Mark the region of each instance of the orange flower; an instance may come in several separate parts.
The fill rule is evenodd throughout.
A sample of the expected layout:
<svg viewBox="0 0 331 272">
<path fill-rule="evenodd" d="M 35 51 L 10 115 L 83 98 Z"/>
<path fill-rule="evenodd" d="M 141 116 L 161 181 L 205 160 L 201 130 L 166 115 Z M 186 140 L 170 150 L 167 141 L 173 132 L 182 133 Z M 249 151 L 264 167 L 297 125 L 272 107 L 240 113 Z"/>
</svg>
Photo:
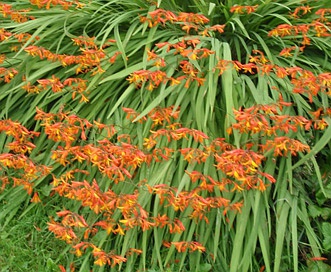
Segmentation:
<svg viewBox="0 0 331 272">
<path fill-rule="evenodd" d="M 296 48 L 295 46 L 291 46 L 293 47 L 285 48 L 279 53 L 280 56 L 289 57 L 294 55 L 291 53 L 291 52 L 295 50 Z"/>
<path fill-rule="evenodd" d="M 311 257 L 310 260 L 313 261 L 327 261 L 328 259 L 324 257 Z"/>
<path fill-rule="evenodd" d="M 171 242 L 171 244 L 175 246 L 176 250 L 179 252 L 185 252 L 189 245 L 188 242 L 184 241 L 180 241 L 182 242 Z"/>
<path fill-rule="evenodd" d="M 318 9 L 315 13 L 315 14 L 320 16 L 320 20 L 323 21 L 327 21 L 327 19 L 325 17 L 326 14 L 331 13 L 331 9 L 329 8 L 330 9 L 324 8 L 320 9 Z"/>
<path fill-rule="evenodd" d="M 283 24 L 279 25 L 274 29 L 270 31 L 269 30 L 268 36 L 281 36 L 279 37 L 289 36 L 293 34 L 293 26 L 286 24 Z"/>
<path fill-rule="evenodd" d="M 194 251 L 205 252 L 206 249 L 205 248 L 201 243 L 193 241 L 189 242 L 189 247 L 192 253 Z"/>
<path fill-rule="evenodd" d="M 30 201 L 33 203 L 37 203 L 41 202 L 41 201 L 37 192 L 36 191 Z"/>
<path fill-rule="evenodd" d="M 210 27 L 209 30 L 214 31 L 218 31 L 219 33 L 223 33 L 224 31 L 225 25 L 214 25 Z"/>
<path fill-rule="evenodd" d="M 113 262 L 111 266 L 113 267 L 118 264 L 120 264 L 127 261 L 127 259 L 126 258 L 119 255 L 116 255 L 112 254 L 111 253 L 110 258 L 112 261 Z"/>
<path fill-rule="evenodd" d="M 185 227 L 181 221 L 177 218 L 175 219 L 174 220 L 172 224 L 168 224 L 170 234 L 171 233 L 183 233 L 181 232 L 185 231 Z"/>
<path fill-rule="evenodd" d="M 144 252 L 142 250 L 134 248 L 129 248 L 129 249 L 126 255 L 129 256 L 133 254 L 134 253 L 138 255 L 142 254 Z"/>
<path fill-rule="evenodd" d="M 60 81 L 61 80 L 53 75 L 51 79 L 41 79 L 36 81 L 45 89 L 49 86 L 51 86 L 53 92 L 61 92 L 64 86 Z"/>
<path fill-rule="evenodd" d="M 182 27 L 182 30 L 186 31 L 187 34 L 189 34 L 191 30 L 194 30 L 196 33 L 198 30 L 198 26 L 196 24 L 188 23 L 184 23 Z"/>
<path fill-rule="evenodd" d="M 69 227 L 65 227 L 62 225 L 58 223 L 56 223 L 52 218 L 50 223 L 49 221 L 48 224 L 48 229 L 55 234 L 56 238 L 66 241 L 68 244 L 72 243 L 73 240 L 77 239 L 77 237 L 73 230 Z"/>
<path fill-rule="evenodd" d="M 224 72 L 225 71 L 229 68 L 231 67 L 229 65 L 230 61 L 226 60 L 220 60 L 215 67 L 215 69 L 218 69 L 219 71 L 219 75 L 222 75 Z"/>
<path fill-rule="evenodd" d="M 183 156 L 184 154 L 184 160 L 189 161 L 187 162 L 195 161 L 199 163 L 204 162 L 206 161 L 209 155 L 209 154 L 199 149 L 191 148 L 183 148 L 185 149 L 180 149 L 180 152 Z"/>
<path fill-rule="evenodd" d="M 96 260 L 95 259 L 94 264 L 98 265 L 99 266 L 103 266 L 107 264 L 107 263 L 110 264 L 110 259 L 105 252 L 101 251 L 99 252 L 93 252 L 93 255 Z"/>
<path fill-rule="evenodd" d="M 103 229 L 106 230 L 106 231 L 108 235 L 112 232 L 114 231 L 114 226 L 115 226 L 114 222 L 111 221 L 113 220 L 109 220 L 105 221 L 100 221 L 94 224 L 94 226 L 99 226 Z"/>
<path fill-rule="evenodd" d="M 169 224 L 169 220 L 168 216 L 164 214 L 162 215 L 158 214 L 157 217 L 153 217 L 153 218 L 155 222 L 155 226 L 162 228 Z"/>
<path fill-rule="evenodd" d="M 315 21 L 311 23 L 311 25 L 314 29 L 316 33 L 316 36 L 319 37 L 327 37 L 331 36 L 331 34 L 329 28 L 324 24 L 321 22 Z"/>
<path fill-rule="evenodd" d="M 261 146 L 261 147 L 263 151 L 274 150 L 274 156 L 287 156 L 289 153 L 293 155 L 297 155 L 298 152 L 302 152 L 309 151 L 310 149 L 308 145 L 303 144 L 299 141 L 294 139 L 289 138 L 285 136 L 279 136 L 281 137 L 276 137 L 272 140 L 267 140 L 265 144 Z"/>
<path fill-rule="evenodd" d="M 309 6 L 299 6 L 301 7 L 297 7 L 291 15 L 292 16 L 295 18 L 299 18 L 302 15 L 304 15 L 308 13 L 309 12 L 311 12 L 311 7 Z"/>
<path fill-rule="evenodd" d="M 258 5 L 252 6 L 245 6 L 235 5 L 231 7 L 230 12 L 233 13 L 237 13 L 242 14 L 246 13 L 249 14 L 253 12 L 255 12 L 258 7 Z"/>
<path fill-rule="evenodd" d="M 248 73 L 253 74 L 256 72 L 252 70 L 256 70 L 257 68 L 257 66 L 253 63 L 249 63 L 247 64 L 242 64 L 241 67 L 241 71 L 242 69 L 244 73 Z"/>
</svg>

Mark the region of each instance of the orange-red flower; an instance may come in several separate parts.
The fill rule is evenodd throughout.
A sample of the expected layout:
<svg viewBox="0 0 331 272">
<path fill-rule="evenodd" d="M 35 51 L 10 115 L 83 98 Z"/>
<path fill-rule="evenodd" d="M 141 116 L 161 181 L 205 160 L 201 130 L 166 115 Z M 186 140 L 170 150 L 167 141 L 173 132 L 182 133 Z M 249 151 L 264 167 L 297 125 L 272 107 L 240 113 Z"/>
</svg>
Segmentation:
<svg viewBox="0 0 331 272">
<path fill-rule="evenodd" d="M 240 6 L 242 5 L 235 5 L 231 7 L 230 10 L 231 13 L 237 13 L 242 14 L 246 13 L 248 14 L 252 13 L 256 11 L 258 7 L 258 5 L 250 6 L 246 5 Z"/>
</svg>

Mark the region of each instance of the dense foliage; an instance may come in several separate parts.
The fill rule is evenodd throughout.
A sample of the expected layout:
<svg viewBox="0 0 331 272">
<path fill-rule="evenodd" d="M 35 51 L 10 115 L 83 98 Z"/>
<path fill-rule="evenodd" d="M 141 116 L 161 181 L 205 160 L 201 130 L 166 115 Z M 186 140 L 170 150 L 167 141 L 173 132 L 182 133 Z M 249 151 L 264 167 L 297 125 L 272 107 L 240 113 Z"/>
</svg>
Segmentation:
<svg viewBox="0 0 331 272">
<path fill-rule="evenodd" d="M 331 91 L 331 7 L 328 1 L 274 0 L 256 1 L 219 1 L 215 0 L 165 1 L 130 0 L 104 1 L 31 0 L 0 3 L 1 20 L 0 29 L 0 161 L 1 206 L 0 211 L 1 232 L 14 241 L 18 222 L 32 223 L 35 228 L 22 227 L 34 236 L 54 244 L 54 254 L 42 254 L 48 271 L 217 271 L 329 271 L 331 244 L 331 197 L 330 166 L 331 110 L 329 106 Z M 7 269 L 22 269 L 21 263 L 13 261 Z M 38 251 L 43 252 L 48 244 L 35 242 Z"/>
</svg>

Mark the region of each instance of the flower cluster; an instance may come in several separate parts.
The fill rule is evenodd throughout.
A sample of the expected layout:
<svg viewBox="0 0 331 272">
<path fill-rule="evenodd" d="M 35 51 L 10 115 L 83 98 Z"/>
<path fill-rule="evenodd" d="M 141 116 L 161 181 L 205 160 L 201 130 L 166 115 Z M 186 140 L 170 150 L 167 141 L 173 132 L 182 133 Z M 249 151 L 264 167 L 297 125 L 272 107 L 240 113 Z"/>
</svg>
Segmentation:
<svg viewBox="0 0 331 272">
<path fill-rule="evenodd" d="M 50 173 L 50 168 L 44 165 L 40 165 L 35 162 L 24 154 L 2 153 L 4 154 L 0 154 L 0 168 L 2 173 L 0 177 L 2 191 L 6 186 L 12 182 L 14 187 L 18 186 L 22 186 L 30 196 L 33 192 L 34 182 L 37 179 Z M 33 202 L 39 202 L 39 198 L 36 192 L 31 200 Z"/>
<path fill-rule="evenodd" d="M 81 36 L 72 39 L 73 43 L 78 46 L 81 53 L 77 55 L 58 54 L 54 53 L 47 49 L 41 46 L 31 45 L 24 48 L 25 52 L 34 57 L 38 56 L 41 59 L 45 59 L 51 62 L 59 61 L 64 67 L 71 65 L 77 65 L 76 69 L 76 73 L 86 73 L 92 71 L 92 75 L 105 72 L 101 66 L 103 60 L 107 60 L 111 63 L 114 63 L 117 57 L 121 53 L 117 50 L 112 56 L 106 55 L 105 48 L 110 46 L 116 41 L 112 39 L 107 40 L 102 46 L 98 46 L 94 37 Z"/>
<path fill-rule="evenodd" d="M 219 70 L 219 75 L 222 75 L 226 70 L 231 69 L 235 69 L 237 72 L 247 74 L 255 74 L 256 72 L 267 75 L 273 73 L 279 78 L 289 78 L 291 83 L 293 87 L 293 92 L 307 95 L 310 102 L 312 103 L 313 97 L 315 97 L 321 93 L 326 93 L 329 97 L 331 94 L 330 90 L 331 82 L 331 73 L 327 72 L 321 73 L 316 75 L 312 72 L 296 66 L 290 67 L 284 67 L 270 63 L 268 59 L 264 56 L 263 52 L 257 50 L 252 50 L 253 55 L 250 56 L 249 63 L 244 64 L 238 61 L 219 60 L 214 69 L 215 71 Z M 285 55 L 287 51 L 284 48 L 283 52 Z"/>
<path fill-rule="evenodd" d="M 313 120 L 309 120 L 301 116 L 292 116 L 280 114 L 280 109 L 290 104 L 281 100 L 278 103 L 269 105 L 258 105 L 242 110 L 234 110 L 235 117 L 237 122 L 232 125 L 232 129 L 238 130 L 242 133 L 249 133 L 253 134 L 257 133 L 272 138 L 266 140 L 265 143 L 260 144 L 259 148 L 263 154 L 272 150 L 275 157 L 280 156 L 295 155 L 299 152 L 306 152 L 310 151 L 310 147 L 306 144 L 304 144 L 299 141 L 287 136 L 282 136 L 282 134 L 288 135 L 291 131 L 296 132 L 301 129 L 310 130 L 313 126 L 315 128 L 324 129 L 327 125 L 325 121 L 317 119 Z M 324 124 L 323 128 L 322 127 L 321 122 L 325 123 Z"/>
<path fill-rule="evenodd" d="M 72 99 L 76 99 L 75 98 L 77 94 L 81 97 L 80 102 L 85 102 L 85 103 L 89 101 L 85 93 L 86 93 L 87 85 L 87 80 L 81 78 L 75 77 L 77 78 L 68 78 L 61 82 L 59 78 L 54 75 L 52 75 L 52 77 L 48 79 L 40 79 L 36 81 L 40 84 L 34 85 L 29 82 L 28 82 L 21 88 L 31 94 L 37 94 L 41 92 L 50 88 L 54 93 L 61 92 L 65 91 L 66 90 L 70 91 L 72 94 Z"/>
<path fill-rule="evenodd" d="M 200 35 L 205 36 L 210 36 L 212 32 L 216 32 L 223 33 L 225 25 L 221 25 L 205 26 L 209 22 L 208 18 L 201 14 L 181 12 L 177 14 L 167 10 L 161 9 L 157 9 L 148 13 L 147 17 L 142 16 L 140 19 L 142 23 L 148 23 L 149 27 L 155 27 L 159 24 L 165 26 L 168 22 L 172 24 L 177 24 L 181 25 L 181 29 L 189 35 L 192 31 Z"/>
<path fill-rule="evenodd" d="M 200 243 L 195 241 L 188 241 L 190 242 L 185 241 L 173 242 L 168 242 L 164 241 L 163 244 L 164 246 L 169 247 L 172 245 L 175 247 L 178 252 L 184 252 L 188 249 L 191 251 L 189 252 L 198 251 L 203 252 L 205 251 L 205 247 Z"/>
<path fill-rule="evenodd" d="M 274 135 L 278 135 L 279 132 L 283 132 L 287 133 L 290 131 L 298 132 L 298 128 L 304 128 L 305 130 L 309 130 L 312 124 L 311 120 L 309 120 L 301 116 L 295 116 L 283 115 L 279 114 L 279 110 L 283 103 L 279 102 L 278 104 L 260 105 L 252 106 L 252 107 L 240 110 L 234 110 L 234 114 L 237 121 L 232 127 L 239 130 L 241 132 L 261 133 L 269 136 Z"/>
<path fill-rule="evenodd" d="M 0 82 L 3 81 L 6 83 L 9 83 L 15 76 L 16 74 L 17 76 L 18 72 L 16 69 L 12 68 L 6 69 L 8 68 L 0 67 Z"/>
<path fill-rule="evenodd" d="M 64 66 L 78 64 L 78 67 L 76 69 L 76 73 L 86 73 L 93 69 L 94 74 L 98 73 L 102 73 L 105 71 L 101 67 L 101 61 L 106 58 L 106 54 L 103 49 L 89 49 L 81 48 L 82 54 L 75 56 L 77 55 L 56 54 L 47 49 L 33 45 L 31 45 L 24 49 L 28 54 L 34 57 L 37 56 L 41 59 L 46 59 L 51 62 L 58 61 Z"/>
<path fill-rule="evenodd" d="M 8 136 L 12 136 L 14 139 L 14 141 L 8 144 L 8 148 L 15 153 L 17 153 L 24 154 L 28 152 L 29 154 L 35 147 L 35 145 L 29 140 L 36 136 L 39 136 L 40 133 L 32 131 L 30 131 L 19 123 L 11 120 L 0 120 L 0 132 L 5 132 Z"/>
<path fill-rule="evenodd" d="M 50 139 L 59 142 L 64 142 L 64 146 L 59 146 L 52 152 L 52 158 L 66 166 L 73 165 L 75 161 L 81 164 L 86 162 L 97 167 L 98 171 L 113 181 L 113 185 L 104 190 L 101 189 L 100 182 L 95 179 L 91 182 L 76 180 L 76 174 L 89 175 L 86 170 L 69 170 L 59 177 L 53 174 L 53 191 L 61 196 L 81 203 L 81 206 L 99 215 L 97 222 L 90 222 L 85 220 L 82 215 L 66 210 L 57 213 L 58 217 L 62 218 L 60 222 L 54 219 L 49 222 L 49 230 L 53 232 L 56 237 L 71 244 L 77 255 L 83 254 L 87 248 L 91 249 L 97 265 L 115 265 L 113 256 L 119 256 L 111 252 L 107 253 L 90 241 L 99 231 L 104 231 L 109 235 L 124 235 L 129 229 L 140 228 L 143 232 L 153 228 L 166 228 L 170 234 L 181 233 L 185 231 L 185 227 L 181 219 L 176 216 L 182 211 L 189 210 L 189 218 L 192 220 L 209 222 L 207 215 L 211 210 L 221 208 L 225 216 L 228 211 L 239 211 L 243 203 L 239 202 L 232 203 L 228 199 L 214 195 L 214 190 L 226 191 L 229 185 L 234 183 L 229 178 L 225 178 L 220 181 L 197 172 L 186 172 L 190 177 L 193 183 L 200 183 L 194 190 L 186 191 L 164 184 L 150 185 L 145 182 L 141 182 L 138 188 L 133 182 L 133 175 L 145 164 L 149 164 L 151 160 L 161 162 L 167 160 L 175 151 L 161 146 L 149 145 L 148 150 L 141 150 L 130 142 L 121 142 L 122 137 L 118 134 L 118 143 L 113 143 L 107 139 L 99 140 L 97 145 L 91 143 L 79 145 L 74 145 L 78 137 L 85 138 L 82 132 L 95 126 L 86 120 L 62 111 L 56 114 L 46 113 L 38 109 L 36 119 L 40 121 Z M 180 114 L 179 109 L 170 108 L 156 108 L 149 113 L 144 121 L 148 118 L 153 121 L 151 126 L 162 127 L 150 132 L 150 141 L 157 141 L 159 137 L 167 137 L 169 142 L 183 140 L 191 138 L 199 144 L 207 144 L 208 136 L 200 131 L 182 127 L 174 122 Z M 210 155 L 215 152 L 216 169 L 223 171 L 228 177 L 232 177 L 229 169 L 222 168 L 220 159 L 229 160 L 227 150 L 232 146 L 217 138 L 211 145 L 206 145 L 204 153 Z M 166 210 L 172 209 L 176 214 L 167 212 L 151 216 L 141 204 L 140 196 L 144 187 L 151 196 L 156 195 Z M 169 242 L 181 253 L 188 247 L 191 251 L 205 251 L 204 247 L 198 242 Z M 132 187 L 132 192 L 127 194 L 117 193 L 115 186 L 119 182 L 125 182 Z M 189 162 L 188 155 L 197 160 L 197 150 L 193 155 L 189 149 L 179 149 Z M 233 154 L 233 158 L 239 158 L 233 165 L 243 163 L 244 157 Z M 128 108 L 124 109 L 134 119 L 138 113 L 132 112 Z M 118 263 L 126 261 L 127 255 L 117 259 Z M 140 253 L 141 249 L 132 249 L 132 253 Z M 98 123 L 98 128 L 104 128 L 105 125 Z M 262 160 L 257 157 L 252 157 L 251 160 Z M 164 243 L 166 247 L 170 244 Z"/>
<path fill-rule="evenodd" d="M 8 17 L 13 21 L 20 23 L 23 23 L 29 20 L 33 20 L 35 18 L 32 16 L 28 16 L 27 13 L 31 10 L 29 9 L 23 9 L 17 10 L 13 9 L 12 5 L 7 4 L 3 3 L 0 3 L 0 12 L 4 18 Z"/>
<path fill-rule="evenodd" d="M 175 78 L 167 76 L 166 72 L 159 70 L 138 70 L 131 74 L 127 79 L 130 83 L 134 83 L 137 88 L 140 88 L 147 83 L 146 89 L 151 91 L 163 84 L 170 82 L 171 86 L 180 84 L 185 79 L 185 87 L 188 88 L 192 82 L 196 82 L 201 86 L 204 82 L 203 73 L 194 66 L 191 61 L 207 58 L 215 52 L 206 48 L 197 48 L 197 45 L 201 43 L 200 39 L 190 38 L 183 38 L 182 40 L 175 43 L 164 42 L 164 43 L 155 44 L 159 51 L 166 47 L 166 52 L 175 55 L 179 55 L 184 58 L 179 63 L 179 68 L 184 74 Z M 161 68 L 165 66 L 166 60 L 154 51 L 148 51 L 148 60 L 153 61 L 152 65 Z"/>
<path fill-rule="evenodd" d="M 319 18 L 309 23 L 305 24 L 299 24 L 295 25 L 287 24 L 283 24 L 279 25 L 275 28 L 268 32 L 268 36 L 281 37 L 288 37 L 292 39 L 299 37 L 302 37 L 299 47 L 295 46 L 284 48 L 280 53 L 280 55 L 285 57 L 292 56 L 292 51 L 298 50 L 303 51 L 306 46 L 311 44 L 311 36 L 320 37 L 331 37 L 330 27 L 330 23 L 325 16 L 326 14 L 330 13 L 330 9 L 322 9 L 318 9 L 315 13 Z M 297 7 L 291 15 L 294 18 L 299 18 L 307 13 L 311 12 L 311 7 L 307 6 L 300 6 L 302 7 Z"/>
<path fill-rule="evenodd" d="M 235 5 L 231 7 L 230 10 L 231 13 L 248 14 L 255 12 L 259 6 L 258 5 L 250 6 L 245 5 L 243 6 L 239 5 Z"/>
<path fill-rule="evenodd" d="M 56 142 L 64 142 L 66 147 L 70 147 L 73 142 L 77 140 L 77 135 L 80 134 L 80 139 L 84 141 L 87 140 L 87 131 L 92 128 L 99 130 L 101 133 L 106 132 L 107 137 L 112 137 L 116 132 L 115 126 L 111 125 L 102 124 L 96 121 L 92 124 L 86 119 L 81 118 L 76 115 L 65 112 L 61 109 L 58 113 L 47 113 L 37 108 L 36 111 L 35 120 L 42 120 L 41 126 L 45 127 L 45 134 L 52 140 Z"/>
<path fill-rule="evenodd" d="M 66 10 L 70 8 L 70 7 L 81 8 L 85 5 L 77 0 L 72 1 L 62 0 L 30 0 L 31 5 L 34 5 L 38 7 L 38 9 L 45 8 L 48 10 L 49 9 L 53 6 L 59 6 L 64 9 Z"/>
<path fill-rule="evenodd" d="M 325 92 L 329 97 L 331 94 L 330 90 L 331 84 L 331 73 L 328 72 L 315 75 L 311 72 L 306 70 L 297 68 L 295 73 L 290 74 L 291 78 L 291 82 L 293 85 L 293 92 L 296 93 L 304 94 L 308 95 L 309 100 L 312 104 L 313 97 L 317 96 L 321 92 Z"/>
<path fill-rule="evenodd" d="M 40 177 L 48 175 L 51 169 L 49 167 L 37 163 L 28 156 L 36 146 L 30 141 L 35 137 L 39 137 L 39 132 L 30 131 L 19 123 L 9 120 L 0 120 L 0 132 L 4 132 L 14 140 L 6 145 L 10 152 L 0 154 L 0 174 L 1 190 L 3 190 L 7 185 L 12 183 L 14 187 L 19 186 L 23 186 L 24 190 L 26 190 L 29 195 L 32 195 L 34 186 L 34 181 Z M 39 202 L 40 200 L 37 192 L 35 192 L 31 200 L 33 202 Z"/>
</svg>

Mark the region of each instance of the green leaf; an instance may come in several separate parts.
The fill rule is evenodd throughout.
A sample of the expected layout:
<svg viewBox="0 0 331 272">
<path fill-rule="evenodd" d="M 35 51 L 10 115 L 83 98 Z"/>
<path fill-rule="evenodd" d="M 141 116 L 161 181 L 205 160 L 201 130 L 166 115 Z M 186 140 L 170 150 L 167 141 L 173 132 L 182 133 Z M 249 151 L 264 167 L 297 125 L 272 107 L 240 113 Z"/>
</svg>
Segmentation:
<svg viewBox="0 0 331 272">
<path fill-rule="evenodd" d="M 331 267 L 329 265 L 319 261 L 318 262 L 312 261 L 308 261 L 308 269 L 305 271 L 310 272 L 331 272 Z"/>
<path fill-rule="evenodd" d="M 325 201 L 329 200 L 330 198 L 331 200 L 331 184 L 328 184 L 325 188 L 324 186 L 324 191 L 320 190 L 317 191 L 316 195 L 316 199 L 319 205 L 323 205 Z"/>
<path fill-rule="evenodd" d="M 309 215 L 313 218 L 314 218 L 318 217 L 322 215 L 322 210 L 324 209 L 315 205 L 309 205 L 308 209 L 309 211 Z"/>
<path fill-rule="evenodd" d="M 324 237 L 323 242 L 323 246 L 325 250 L 330 250 L 331 248 L 331 223 L 323 222 L 322 225 L 322 232 Z"/>
<path fill-rule="evenodd" d="M 201 272 L 206 272 L 211 271 L 212 267 L 212 265 L 208 263 L 203 264 L 199 265 L 198 271 Z"/>
</svg>

